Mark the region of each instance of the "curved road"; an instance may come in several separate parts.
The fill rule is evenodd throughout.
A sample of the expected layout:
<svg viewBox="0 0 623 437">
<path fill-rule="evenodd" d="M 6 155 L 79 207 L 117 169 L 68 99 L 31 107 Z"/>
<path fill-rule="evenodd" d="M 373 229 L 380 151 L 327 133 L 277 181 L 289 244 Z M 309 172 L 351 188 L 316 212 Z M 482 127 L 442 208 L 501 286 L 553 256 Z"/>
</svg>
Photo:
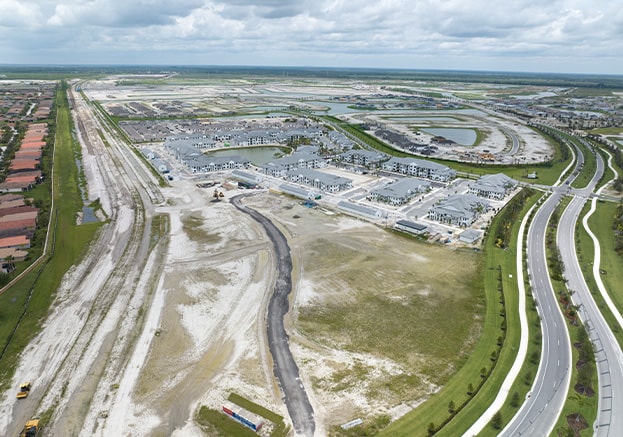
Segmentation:
<svg viewBox="0 0 623 437">
<path fill-rule="evenodd" d="M 583 164 L 584 158 L 580 150 L 576 148 L 577 156 L 575 170 L 562 186 L 553 188 L 553 192 L 536 213 L 528 231 L 527 246 L 527 258 L 530 283 L 541 321 L 542 337 L 542 348 L 541 361 L 531 390 L 521 408 L 500 434 L 504 436 L 522 436 L 549 435 L 553 429 L 566 399 L 570 380 L 571 352 L 570 340 L 565 321 L 558 304 L 549 275 L 545 246 L 547 225 L 552 214 L 562 198 L 569 190 L 569 186 Z"/>
<path fill-rule="evenodd" d="M 598 373 L 598 413 L 594 427 L 594 436 L 623 436 L 623 418 L 613 412 L 623 412 L 623 354 L 618 343 L 591 294 L 582 272 L 577 255 L 574 234 L 576 224 L 586 201 L 604 172 L 604 163 L 600 154 L 596 154 L 597 162 L 597 170 L 595 176 L 587 188 L 580 190 L 574 190 L 576 194 L 562 216 L 558 229 L 557 240 L 565 267 L 565 276 L 567 280 L 568 289 L 573 290 L 572 299 L 574 303 L 579 306 L 579 313 L 587 329 L 594 347 L 596 364 Z"/>
<path fill-rule="evenodd" d="M 277 278 L 275 282 L 274 290 L 269 302 L 267 318 L 267 329 L 269 346 L 274 362 L 274 372 L 279 382 L 284 395 L 284 400 L 296 431 L 299 435 L 313 436 L 315 429 L 314 413 L 300 378 L 298 367 L 295 362 L 288 345 L 288 337 L 284 324 L 284 317 L 289 310 L 288 297 L 292 287 L 291 278 L 292 263 L 288 244 L 284 235 L 270 220 L 258 212 L 241 204 L 241 199 L 249 195 L 240 195 L 231 199 L 232 204 L 241 211 L 249 215 L 263 226 L 274 246 L 277 264 Z"/>
</svg>

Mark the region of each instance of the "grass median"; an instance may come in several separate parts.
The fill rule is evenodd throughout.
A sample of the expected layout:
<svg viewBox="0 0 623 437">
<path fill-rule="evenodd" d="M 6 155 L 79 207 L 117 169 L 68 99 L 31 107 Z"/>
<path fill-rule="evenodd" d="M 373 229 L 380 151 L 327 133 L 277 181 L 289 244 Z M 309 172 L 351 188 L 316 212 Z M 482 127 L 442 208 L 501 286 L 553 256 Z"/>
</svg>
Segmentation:
<svg viewBox="0 0 623 437">
<path fill-rule="evenodd" d="M 600 276 L 607 291 L 620 313 L 623 309 L 623 290 L 620 285 L 623 281 L 623 256 L 616 253 L 615 248 L 616 242 L 614 236 L 613 222 L 618 204 L 611 202 L 598 201 L 596 210 L 588 220 L 589 227 L 599 241 L 601 250 L 600 271 Z M 576 229 L 576 246 L 581 268 L 590 291 L 596 303 L 614 334 L 619 344 L 623 349 L 623 331 L 598 290 L 593 274 L 594 244 L 580 221 Z M 586 204 L 580 217 L 585 215 L 590 208 L 590 204 Z"/>
</svg>

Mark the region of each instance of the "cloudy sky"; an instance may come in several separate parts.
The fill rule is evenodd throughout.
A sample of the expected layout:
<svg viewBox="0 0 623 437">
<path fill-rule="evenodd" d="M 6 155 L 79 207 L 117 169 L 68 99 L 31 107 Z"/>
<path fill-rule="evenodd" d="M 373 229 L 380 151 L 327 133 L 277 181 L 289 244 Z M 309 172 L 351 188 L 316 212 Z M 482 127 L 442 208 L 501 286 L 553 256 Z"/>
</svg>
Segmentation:
<svg viewBox="0 0 623 437">
<path fill-rule="evenodd" d="M 623 7 L 620 1 L 611 0 L 232 0 L 0 0 L 0 64 L 141 64 L 164 65 L 237 65 L 407 68 L 623 74 Z"/>
</svg>

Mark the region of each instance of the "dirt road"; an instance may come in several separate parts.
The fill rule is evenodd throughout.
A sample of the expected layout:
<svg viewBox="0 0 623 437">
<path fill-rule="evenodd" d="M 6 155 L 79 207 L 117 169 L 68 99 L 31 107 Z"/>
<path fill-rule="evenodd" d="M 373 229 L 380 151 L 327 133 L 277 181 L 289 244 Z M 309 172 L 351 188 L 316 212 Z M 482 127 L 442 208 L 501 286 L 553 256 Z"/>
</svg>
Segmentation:
<svg viewBox="0 0 623 437">
<path fill-rule="evenodd" d="M 258 212 L 245 206 L 241 202 L 245 196 L 241 195 L 232 199 L 232 203 L 240 210 L 251 216 L 262 225 L 273 244 L 277 263 L 277 276 L 272 295 L 269 302 L 267 318 L 268 340 L 270 349 L 274 362 L 274 372 L 279 381 L 291 419 L 298 434 L 309 436 L 313 436 L 315 430 L 314 413 L 301 380 L 298 367 L 293 357 L 288 344 L 288 337 L 284 324 L 284 318 L 289 309 L 288 296 L 292 290 L 292 261 L 288 244 L 284 235 L 270 220 Z"/>
</svg>

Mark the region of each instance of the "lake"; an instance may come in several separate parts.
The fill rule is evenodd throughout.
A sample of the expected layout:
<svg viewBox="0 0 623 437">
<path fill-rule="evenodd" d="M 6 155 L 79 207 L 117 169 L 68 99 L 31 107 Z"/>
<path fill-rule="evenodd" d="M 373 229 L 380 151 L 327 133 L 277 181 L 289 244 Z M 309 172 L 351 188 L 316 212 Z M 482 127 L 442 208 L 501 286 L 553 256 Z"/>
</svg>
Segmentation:
<svg viewBox="0 0 623 437">
<path fill-rule="evenodd" d="M 236 155 L 244 157 L 250 160 L 252 164 L 259 166 L 275 159 L 290 152 L 287 147 L 280 147 L 270 146 L 268 147 L 256 147 L 234 148 L 223 149 L 206 153 L 207 156 L 223 157 L 224 156 L 232 156 Z"/>
<path fill-rule="evenodd" d="M 475 130 L 470 129 L 456 128 L 426 128 L 420 130 L 435 136 L 441 136 L 451 140 L 461 145 L 468 146 L 473 146 L 477 138 L 477 134 Z"/>
<path fill-rule="evenodd" d="M 422 117 L 414 116 L 406 116 L 404 117 L 388 117 L 389 120 L 398 121 L 404 121 L 415 122 L 420 121 L 431 122 L 429 121 L 438 122 L 455 122 L 459 120 L 451 117 L 432 117 L 420 116 Z"/>
</svg>

